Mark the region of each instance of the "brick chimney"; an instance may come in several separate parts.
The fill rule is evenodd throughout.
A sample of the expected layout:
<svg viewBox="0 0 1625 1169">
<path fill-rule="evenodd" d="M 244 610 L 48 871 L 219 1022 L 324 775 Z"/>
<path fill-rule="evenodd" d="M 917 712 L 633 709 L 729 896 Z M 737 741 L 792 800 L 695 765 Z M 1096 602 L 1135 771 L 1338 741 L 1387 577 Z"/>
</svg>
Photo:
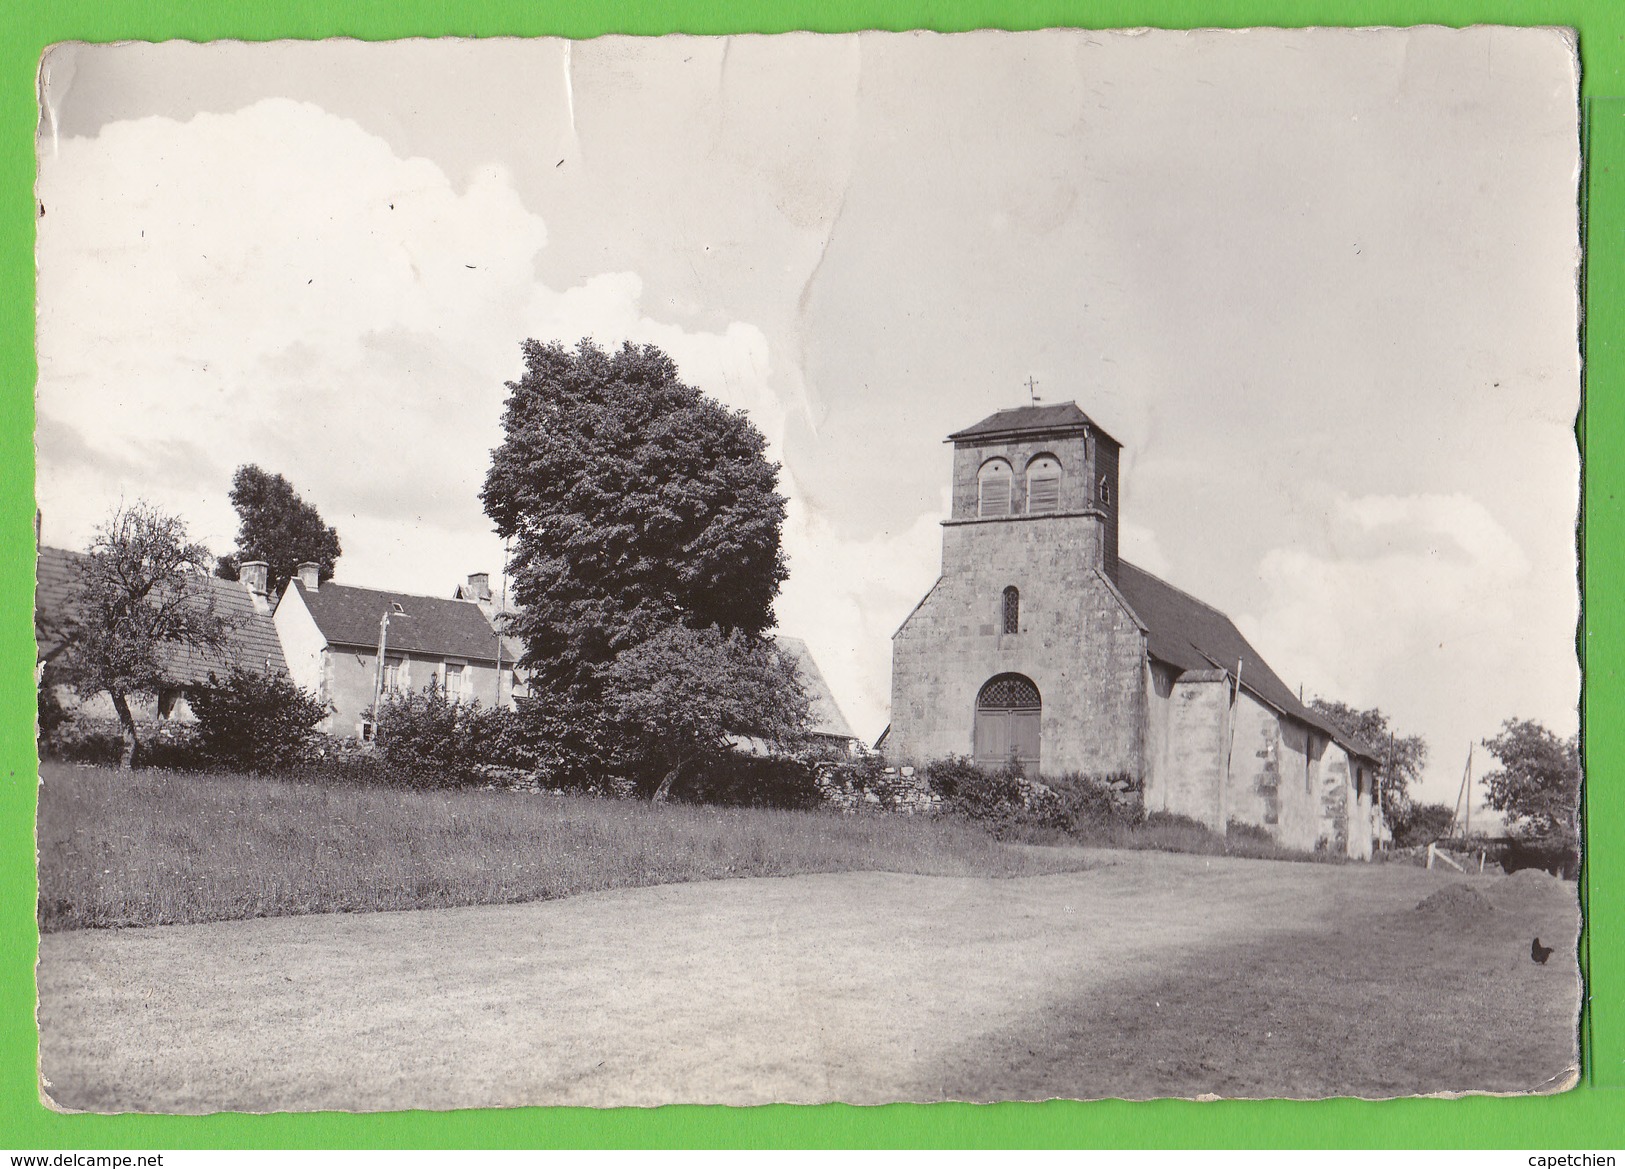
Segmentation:
<svg viewBox="0 0 1625 1169">
<path fill-rule="evenodd" d="M 239 563 L 239 579 L 254 596 L 261 597 L 266 596 L 268 579 L 268 563 L 260 560 Z"/>
<path fill-rule="evenodd" d="M 298 565 L 297 570 L 300 581 L 304 588 L 311 593 L 319 590 L 320 576 L 320 566 L 313 562 L 305 562 Z"/>
<path fill-rule="evenodd" d="M 489 574 L 484 572 L 470 573 L 467 579 L 467 592 L 472 599 L 482 602 L 489 601 L 492 597 L 489 581 Z"/>
</svg>

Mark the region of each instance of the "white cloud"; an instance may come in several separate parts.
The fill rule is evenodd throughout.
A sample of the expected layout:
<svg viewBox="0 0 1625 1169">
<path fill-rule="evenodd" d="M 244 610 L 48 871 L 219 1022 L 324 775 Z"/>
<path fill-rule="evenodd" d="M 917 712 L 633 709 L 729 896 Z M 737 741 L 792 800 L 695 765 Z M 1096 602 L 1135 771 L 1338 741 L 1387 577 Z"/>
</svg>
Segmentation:
<svg viewBox="0 0 1625 1169">
<path fill-rule="evenodd" d="M 889 719 L 892 635 L 936 579 L 941 557 L 941 522 L 951 510 L 947 489 L 942 492 L 939 510 L 918 516 L 906 529 L 860 538 L 841 536 L 828 516 L 803 506 L 795 496 L 793 480 L 783 485 L 792 497 L 784 535 L 792 573 L 775 607 L 781 631 L 805 639 L 856 734 L 872 744 Z"/>
<path fill-rule="evenodd" d="M 1119 550 L 1121 558 L 1157 576 L 1166 576 L 1170 570 L 1169 560 L 1154 531 L 1148 527 L 1124 520 L 1119 520 Z"/>
<path fill-rule="evenodd" d="M 465 570 L 494 567 L 498 552 L 477 497 L 498 431 L 505 382 L 520 373 L 519 341 L 524 338 L 654 342 L 674 357 L 685 379 L 751 414 L 779 449 L 785 412 L 766 382 L 771 364 L 762 330 L 741 321 L 715 332 L 692 332 L 651 319 L 642 310 L 643 282 L 635 272 L 602 273 L 560 292 L 534 275 L 549 233 L 542 217 L 524 206 L 502 168 L 481 168 L 461 189 L 428 159 L 397 157 L 383 141 L 313 105 L 277 98 L 231 113 L 110 123 L 96 137 L 42 145 L 39 230 L 40 492 L 48 540 L 81 544 L 119 497 L 145 497 L 183 513 L 220 551 L 229 546 L 236 524 L 225 497 L 232 468 L 250 460 L 287 475 L 341 532 L 347 547 L 340 578 L 438 590 Z"/>
<path fill-rule="evenodd" d="M 1301 546 L 1271 549 L 1258 564 L 1265 599 L 1256 614 L 1238 616 L 1238 624 L 1290 684 L 1305 683 L 1307 697 L 1319 695 L 1361 706 L 1380 706 L 1404 733 L 1422 733 L 1431 745 L 1428 798 L 1449 799 L 1469 742 L 1492 734 L 1507 716 L 1537 717 L 1562 734 L 1574 730 L 1579 674 L 1562 627 L 1575 613 L 1553 612 L 1551 580 L 1536 569 L 1511 534 L 1484 505 L 1466 495 L 1357 496 L 1338 494 L 1328 515 L 1322 551 Z"/>
</svg>

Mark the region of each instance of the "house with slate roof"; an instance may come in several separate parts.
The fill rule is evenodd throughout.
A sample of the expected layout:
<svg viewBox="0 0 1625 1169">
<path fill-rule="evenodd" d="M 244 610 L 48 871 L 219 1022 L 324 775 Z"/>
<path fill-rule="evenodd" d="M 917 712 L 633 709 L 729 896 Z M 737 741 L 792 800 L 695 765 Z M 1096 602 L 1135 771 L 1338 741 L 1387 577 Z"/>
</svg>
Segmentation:
<svg viewBox="0 0 1625 1169">
<path fill-rule="evenodd" d="M 266 591 L 266 567 L 262 562 L 242 565 L 242 580 L 230 581 L 199 575 L 191 583 L 230 627 L 226 641 L 218 650 L 201 650 L 177 644 L 165 648 L 163 665 L 173 685 L 144 702 L 132 702 L 140 714 L 186 719 L 191 717 L 184 696 L 185 688 L 207 680 L 211 672 L 223 676 L 234 666 L 254 672 L 286 672 L 287 667 Z M 38 551 L 35 618 L 38 669 L 43 675 L 50 665 L 71 644 L 79 617 L 74 602 L 84 553 L 43 546 Z M 115 718 L 111 702 L 105 695 L 76 703 L 82 713 Z M 75 700 L 64 692 L 59 692 L 66 703 Z"/>
<path fill-rule="evenodd" d="M 292 679 L 331 705 L 332 713 L 320 729 L 339 737 L 368 737 L 366 715 L 380 686 L 385 693 L 408 693 L 436 685 L 455 701 L 479 701 L 486 706 L 510 706 L 515 696 L 518 649 L 516 641 L 503 635 L 471 587 L 481 574 L 470 578 L 471 588 L 449 599 L 321 581 L 315 564 L 302 565 L 276 607 L 274 618 Z"/>
<path fill-rule="evenodd" d="M 785 635 L 774 635 L 774 643 L 793 662 L 809 700 L 808 732 L 815 741 L 848 753 L 861 749 L 861 742 L 853 732 L 805 641 Z"/>
<path fill-rule="evenodd" d="M 1367 859 L 1381 830 L 1376 749 L 1350 738 L 1302 703 L 1222 612 L 1118 557 L 1118 443 L 1073 403 L 1006 409 L 948 437 L 954 446 L 952 510 L 943 527 L 942 575 L 893 637 L 892 722 L 883 739 L 886 755 L 898 764 L 921 764 L 947 755 L 970 755 L 988 766 L 1014 761 L 1034 777 L 1070 772 L 1126 776 L 1141 786 L 1147 808 L 1194 817 L 1223 832 L 1232 821 L 1263 827 L 1289 847 L 1328 847 Z"/>
</svg>

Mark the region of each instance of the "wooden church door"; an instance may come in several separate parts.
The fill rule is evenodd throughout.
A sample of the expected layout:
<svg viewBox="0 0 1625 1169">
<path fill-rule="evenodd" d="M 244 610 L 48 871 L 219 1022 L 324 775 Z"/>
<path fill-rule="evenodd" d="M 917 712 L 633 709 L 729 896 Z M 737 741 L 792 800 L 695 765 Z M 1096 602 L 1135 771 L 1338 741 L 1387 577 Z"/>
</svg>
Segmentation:
<svg viewBox="0 0 1625 1169">
<path fill-rule="evenodd" d="M 978 697 L 974 723 L 973 746 L 975 760 L 981 766 L 998 768 L 1014 760 L 1027 774 L 1036 775 L 1039 769 L 1040 753 L 1041 701 L 1037 687 L 1026 677 L 1014 674 L 996 676 L 984 686 Z"/>
</svg>

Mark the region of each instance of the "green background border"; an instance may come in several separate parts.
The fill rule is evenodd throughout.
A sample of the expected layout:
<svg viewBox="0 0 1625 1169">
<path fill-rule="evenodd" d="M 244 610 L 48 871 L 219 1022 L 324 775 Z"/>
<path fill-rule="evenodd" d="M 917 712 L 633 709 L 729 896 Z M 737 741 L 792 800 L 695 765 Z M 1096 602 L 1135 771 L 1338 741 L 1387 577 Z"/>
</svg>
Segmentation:
<svg viewBox="0 0 1625 1169">
<path fill-rule="evenodd" d="M 665 0 L 660 3 L 529 4 L 511 0 L 385 2 L 284 0 L 262 5 L 152 3 L 145 0 L 14 0 L 0 22 L 0 608 L 0 931 L 0 1149 L 579 1147 L 1348 1147 L 1621 1148 L 1625 1140 L 1625 998 L 1622 994 L 1625 802 L 1612 777 L 1625 755 L 1619 622 L 1625 603 L 1624 473 L 1625 429 L 1617 407 L 1625 377 L 1625 7 L 1617 0 L 1342 3 L 1330 0 L 1204 4 L 1149 0 L 1007 4 L 984 0 L 765 3 Z M 1590 922 L 1586 947 L 1591 989 L 1585 1080 L 1575 1091 L 1549 1098 L 1389 1101 L 1076 1103 L 738 1109 L 682 1107 L 645 1110 L 526 1109 L 490 1112 L 179 1117 L 66 1116 L 42 1108 L 35 1088 L 33 868 L 34 761 L 31 609 L 33 585 L 33 197 L 36 64 L 44 46 L 63 40 L 559 35 L 935 29 L 1158 26 L 1395 25 L 1559 24 L 1579 29 L 1588 120 L 1587 407 L 1581 428 L 1587 455 L 1584 543 L 1588 823 L 1593 845 L 1586 878 L 1590 903 L 1604 907 Z"/>
</svg>

